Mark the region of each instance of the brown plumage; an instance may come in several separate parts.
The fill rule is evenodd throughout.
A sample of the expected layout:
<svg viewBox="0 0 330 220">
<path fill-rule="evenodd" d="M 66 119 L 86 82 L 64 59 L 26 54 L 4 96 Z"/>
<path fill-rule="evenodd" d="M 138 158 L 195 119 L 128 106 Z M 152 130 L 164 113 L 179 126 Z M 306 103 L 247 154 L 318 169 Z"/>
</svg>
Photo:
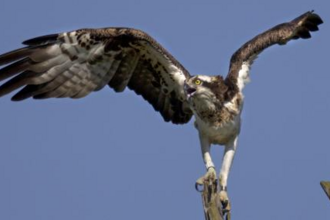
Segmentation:
<svg viewBox="0 0 330 220">
<path fill-rule="evenodd" d="M 219 178 L 220 194 L 225 209 L 229 210 L 229 200 L 226 192 L 227 186 L 227 179 L 237 146 L 237 141 L 241 124 L 241 114 L 243 103 L 243 88 L 248 81 L 250 67 L 257 56 L 265 49 L 275 44 L 283 45 L 291 40 L 311 38 L 310 32 L 317 31 L 319 25 L 323 23 L 322 19 L 312 11 L 303 14 L 290 22 L 278 25 L 258 35 L 246 43 L 231 56 L 228 75 L 225 79 L 221 76 L 191 76 L 185 68 L 168 52 L 149 35 L 139 30 L 126 28 L 83 29 L 75 31 L 38 37 L 23 42 L 27 47 L 0 55 L 0 65 L 7 65 L 0 70 L 0 80 L 9 80 L 0 86 L 0 97 L 22 87 L 20 91 L 13 96 L 11 100 L 18 101 L 32 97 L 36 99 L 71 97 L 69 98 L 81 98 L 108 85 L 117 92 L 122 92 L 127 87 L 143 97 L 161 114 L 165 121 L 170 121 L 176 124 L 187 123 L 194 114 L 196 120 L 195 125 L 198 131 L 204 160 L 207 172 L 202 180 L 211 181 L 216 178 L 215 168 L 210 155 L 210 144 L 225 145 L 224 158 Z"/>
<path fill-rule="evenodd" d="M 309 32 L 318 31 L 318 25 L 322 24 L 323 22 L 320 16 L 311 11 L 303 14 L 290 22 L 286 23 L 280 24 L 258 35 L 251 40 L 246 43 L 235 52 L 231 57 L 229 71 L 226 80 L 226 84 L 230 86 L 230 88 L 228 96 L 233 98 L 236 93 L 238 88 L 235 86 L 237 83 L 238 73 L 241 68 L 243 62 L 247 62 L 252 63 L 257 56 L 265 49 L 275 44 L 284 45 L 289 41 L 299 39 L 299 38 L 306 39 L 310 38 L 311 36 Z"/>
<path fill-rule="evenodd" d="M 0 70 L 0 81 L 18 75 L 11 79 L 0 87 L 0 96 L 5 95 L 25 85 L 11 100 L 18 101 L 31 97 L 41 99 L 55 97 L 59 98 L 63 97 L 80 98 L 92 91 L 97 91 L 107 84 L 117 92 L 122 92 L 127 86 L 148 101 L 155 109 L 161 113 L 165 121 L 171 121 L 178 124 L 188 122 L 192 116 L 192 112 L 185 101 L 183 89 L 181 85 L 175 81 L 169 68 L 172 64 L 181 75 L 183 85 L 184 79 L 190 75 L 185 68 L 160 45 L 146 33 L 138 30 L 126 28 L 107 28 L 103 29 L 83 29 L 68 33 L 48 35 L 24 41 L 27 47 L 10 52 L 0 56 L 0 64 L 13 63 Z M 78 65 L 86 65 L 81 67 Z"/>
<path fill-rule="evenodd" d="M 186 69 L 169 53 L 149 35 L 139 30 L 127 28 L 106 28 L 102 29 L 85 29 L 59 34 L 55 34 L 38 37 L 23 42 L 27 47 L 12 51 L 0 56 L 0 65 L 10 64 L 0 70 L 0 80 L 11 79 L 0 86 L 0 97 L 24 86 L 19 92 L 13 96 L 12 100 L 19 101 L 32 97 L 36 99 L 69 97 L 74 98 L 84 97 L 91 92 L 99 90 L 107 84 L 117 92 L 122 92 L 127 86 L 148 101 L 155 109 L 161 113 L 165 121 L 171 121 L 175 123 L 185 123 L 190 120 L 192 113 L 184 95 L 183 82 L 191 77 Z M 230 101 L 238 92 L 237 82 L 238 74 L 243 62 L 251 63 L 262 50 L 274 44 L 284 44 L 292 39 L 305 38 L 311 37 L 309 31 L 317 31 L 322 21 L 318 15 L 312 12 L 307 12 L 290 22 L 278 25 L 271 29 L 257 36 L 245 44 L 232 56 L 228 76 L 224 81 L 220 75 L 210 86 L 220 102 Z"/>
</svg>

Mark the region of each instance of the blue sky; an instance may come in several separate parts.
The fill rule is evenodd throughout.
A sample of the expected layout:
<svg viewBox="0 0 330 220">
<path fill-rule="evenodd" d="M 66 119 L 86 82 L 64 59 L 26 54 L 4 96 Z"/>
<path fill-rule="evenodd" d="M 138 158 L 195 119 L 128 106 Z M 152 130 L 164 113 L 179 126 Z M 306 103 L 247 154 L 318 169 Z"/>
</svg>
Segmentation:
<svg viewBox="0 0 330 220">
<path fill-rule="evenodd" d="M 93 1 L 26 1 L 2 0 L 0 11 L 1 43 L 0 54 L 19 47 L 21 41 L 37 36 L 88 27 L 124 26 L 140 28 L 154 37 L 165 47 L 193 74 L 226 75 L 231 54 L 248 40 L 257 34 L 279 23 L 288 21 L 313 8 L 326 21 L 312 39 L 292 42 L 283 47 L 272 47 L 260 55 L 251 72 L 251 82 L 245 89 L 245 102 L 242 129 L 237 153 L 229 180 L 229 195 L 232 201 L 233 219 L 330 219 L 329 201 L 319 185 L 320 180 L 330 180 L 330 148 L 329 144 L 330 104 L 329 70 L 330 30 L 328 23 L 330 19 L 330 2 L 322 0 L 283 0 L 271 1 L 251 0 L 244 3 L 236 1 L 153 1 L 149 0 Z M 7 96 L 0 99 L 0 219 L 12 220 L 133 219 L 204 219 L 200 196 L 194 189 L 194 181 L 204 173 L 197 133 L 191 122 L 187 125 L 177 126 L 164 122 L 148 103 L 129 90 L 117 95 L 107 87 L 81 100 L 59 99 L 39 101 L 31 100 L 15 103 Z M 212 154 L 218 169 L 221 162 L 223 148 L 215 145 L 212 149 Z"/>
</svg>

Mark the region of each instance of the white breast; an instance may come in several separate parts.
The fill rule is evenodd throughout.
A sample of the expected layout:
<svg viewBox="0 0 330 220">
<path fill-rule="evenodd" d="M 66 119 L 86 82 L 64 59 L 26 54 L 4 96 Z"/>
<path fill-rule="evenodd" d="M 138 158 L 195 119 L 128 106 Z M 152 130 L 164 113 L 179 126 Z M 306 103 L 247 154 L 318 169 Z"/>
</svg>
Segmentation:
<svg viewBox="0 0 330 220">
<path fill-rule="evenodd" d="M 243 108 L 243 95 L 239 92 L 232 100 L 225 103 L 222 110 L 219 110 L 218 115 L 219 118 L 215 118 L 214 121 L 210 120 L 203 120 L 195 110 L 193 109 L 196 120 L 195 125 L 199 132 L 203 137 L 208 139 L 210 143 L 215 144 L 223 145 L 227 144 L 230 140 L 238 135 L 240 131 L 241 121 L 241 112 Z"/>
<path fill-rule="evenodd" d="M 241 121 L 240 116 L 241 115 L 237 115 L 233 120 L 223 123 L 220 125 L 211 125 L 203 121 L 198 117 L 196 117 L 196 126 L 200 133 L 209 140 L 210 143 L 215 144 L 224 145 L 228 142 L 234 137 L 239 134 Z"/>
</svg>

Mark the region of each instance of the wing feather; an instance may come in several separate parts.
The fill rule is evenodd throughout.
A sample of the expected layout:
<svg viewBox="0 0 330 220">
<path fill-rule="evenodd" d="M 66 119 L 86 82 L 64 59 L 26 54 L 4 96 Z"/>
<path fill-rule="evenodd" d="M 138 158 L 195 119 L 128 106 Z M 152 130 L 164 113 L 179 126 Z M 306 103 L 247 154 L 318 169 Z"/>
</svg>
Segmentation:
<svg viewBox="0 0 330 220">
<path fill-rule="evenodd" d="M 26 57 L 11 64 L 5 67 L 0 70 L 0 81 L 11 77 L 17 74 L 26 70 L 31 64 L 31 59 L 27 57 Z"/>
<path fill-rule="evenodd" d="M 131 78 L 139 60 L 139 56 L 134 49 L 130 49 L 132 50 L 126 52 L 124 56 L 119 60 L 123 61 L 118 66 L 118 68 L 115 75 L 109 83 L 109 86 L 115 90 L 117 92 L 122 92 L 126 87 Z"/>
<path fill-rule="evenodd" d="M 7 65 L 0 70 L 0 80 L 9 80 L 0 86 L 0 97 L 22 87 L 23 87 L 11 100 L 18 101 L 32 97 L 36 99 L 72 97 L 70 98 L 80 98 L 103 88 L 107 84 L 117 92 L 122 92 L 127 87 L 133 90 L 151 104 L 155 110 L 160 112 L 165 121 L 170 121 L 177 124 L 189 122 L 192 112 L 186 102 L 183 87 L 184 80 L 190 77 L 188 71 L 169 53 L 149 35 L 141 31 L 128 28 L 106 28 L 102 29 L 83 29 L 75 31 L 38 37 L 22 42 L 28 46 L 5 54 L 0 55 L 0 65 Z"/>
<path fill-rule="evenodd" d="M 235 95 L 236 92 L 243 89 L 244 85 L 248 80 L 250 67 L 257 56 L 265 49 L 275 44 L 284 45 L 289 41 L 293 39 L 300 39 L 298 38 L 307 39 L 311 37 L 310 32 L 317 31 L 318 29 L 318 25 L 322 24 L 323 22 L 319 15 L 316 14 L 312 11 L 303 14 L 290 22 L 286 23 L 280 24 L 272 28 L 265 32 L 258 35 L 251 40 L 246 43 L 240 48 L 235 52 L 231 58 L 229 72 L 226 79 L 226 83 L 230 88 L 231 94 L 229 94 L 230 98 Z"/>
<path fill-rule="evenodd" d="M 0 64 L 0 66 L 3 65 L 19 60 L 29 56 L 34 52 L 34 49 L 31 47 L 24 47 L 26 48 L 22 48 L 6 53 L 1 55 Z"/>
</svg>

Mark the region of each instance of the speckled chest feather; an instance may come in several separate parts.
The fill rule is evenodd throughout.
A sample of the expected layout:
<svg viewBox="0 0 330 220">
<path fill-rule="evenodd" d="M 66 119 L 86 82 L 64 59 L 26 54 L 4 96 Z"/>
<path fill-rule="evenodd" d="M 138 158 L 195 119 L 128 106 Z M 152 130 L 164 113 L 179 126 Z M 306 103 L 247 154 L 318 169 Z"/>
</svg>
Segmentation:
<svg viewBox="0 0 330 220">
<path fill-rule="evenodd" d="M 243 97 L 239 92 L 233 99 L 225 103 L 218 109 L 214 111 L 206 112 L 207 111 L 201 112 L 197 112 L 199 111 L 194 112 L 196 117 L 195 126 L 203 136 L 207 137 L 211 143 L 224 145 L 234 137 L 240 132 L 240 128 L 241 122 L 240 116 L 243 106 Z"/>
</svg>

